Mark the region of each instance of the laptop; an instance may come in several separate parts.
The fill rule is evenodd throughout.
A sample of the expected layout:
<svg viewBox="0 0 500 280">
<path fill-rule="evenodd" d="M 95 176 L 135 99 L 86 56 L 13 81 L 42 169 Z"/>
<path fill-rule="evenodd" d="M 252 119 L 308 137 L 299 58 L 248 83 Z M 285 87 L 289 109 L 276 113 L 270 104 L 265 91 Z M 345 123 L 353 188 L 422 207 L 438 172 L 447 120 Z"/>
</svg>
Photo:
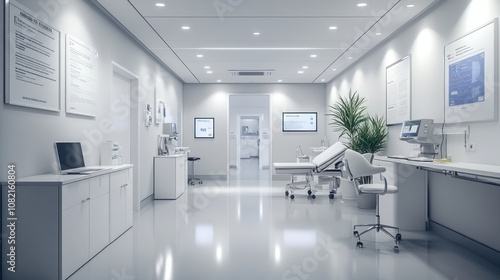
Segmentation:
<svg viewBox="0 0 500 280">
<path fill-rule="evenodd" d="M 56 142 L 55 144 L 56 158 L 58 162 L 59 171 L 63 174 L 88 174 L 106 169 L 105 167 L 86 167 L 85 165 L 82 147 L 80 142 Z"/>
</svg>

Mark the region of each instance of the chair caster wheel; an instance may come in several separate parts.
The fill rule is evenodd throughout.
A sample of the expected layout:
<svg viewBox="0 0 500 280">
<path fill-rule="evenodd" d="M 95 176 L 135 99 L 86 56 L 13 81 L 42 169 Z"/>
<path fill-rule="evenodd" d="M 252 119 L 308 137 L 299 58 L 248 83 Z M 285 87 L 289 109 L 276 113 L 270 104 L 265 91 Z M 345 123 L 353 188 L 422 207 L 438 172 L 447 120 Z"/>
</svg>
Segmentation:
<svg viewBox="0 0 500 280">
<path fill-rule="evenodd" d="M 399 233 L 397 234 L 396 235 L 396 239 L 397 241 L 401 241 L 402 237 L 403 236 Z"/>
<path fill-rule="evenodd" d="M 399 252 L 399 247 L 400 246 L 396 245 L 394 246 L 394 250 L 396 253 Z"/>
<path fill-rule="evenodd" d="M 359 237 L 359 235 L 358 231 L 353 231 L 354 238 L 355 237 Z"/>
<path fill-rule="evenodd" d="M 198 184 L 202 184 L 204 182 L 200 180 L 198 183 Z"/>
<path fill-rule="evenodd" d="M 313 194 L 312 193 L 311 189 L 310 191 L 309 189 L 307 193 L 309 194 L 307 195 L 309 195 Z"/>
<path fill-rule="evenodd" d="M 289 196 L 291 197 L 290 198 L 293 200 L 295 197 L 293 194 Z"/>
<path fill-rule="evenodd" d="M 289 192 L 287 191 L 285 191 L 285 196 L 289 196 Z"/>
<path fill-rule="evenodd" d="M 359 241 L 358 241 L 356 245 L 356 247 L 361 248 L 363 248 L 363 243 Z"/>
<path fill-rule="evenodd" d="M 312 194 L 311 198 L 314 199 L 316 198 L 316 195 L 314 194 Z"/>
<path fill-rule="evenodd" d="M 329 198 L 331 199 L 334 199 L 334 194 L 329 194 Z"/>
</svg>

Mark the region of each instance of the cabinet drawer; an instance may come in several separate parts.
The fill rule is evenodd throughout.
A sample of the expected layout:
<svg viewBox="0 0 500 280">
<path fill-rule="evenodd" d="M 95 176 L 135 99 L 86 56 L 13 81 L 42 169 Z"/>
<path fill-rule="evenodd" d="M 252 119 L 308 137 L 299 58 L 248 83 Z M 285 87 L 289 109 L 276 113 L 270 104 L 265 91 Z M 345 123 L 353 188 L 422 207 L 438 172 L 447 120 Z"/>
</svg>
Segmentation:
<svg viewBox="0 0 500 280">
<path fill-rule="evenodd" d="M 128 170 L 122 170 L 124 171 L 120 171 L 113 173 L 110 174 L 110 191 L 112 191 L 122 187 L 126 187 L 128 184 Z"/>
<path fill-rule="evenodd" d="M 89 192 L 89 185 L 90 179 L 83 180 L 62 186 L 62 202 L 61 200 L 62 209 L 60 210 L 64 210 L 71 207 L 79 204 L 90 199 Z"/>
<path fill-rule="evenodd" d="M 101 196 L 101 195 L 109 193 L 109 181 L 110 179 L 108 174 L 97 177 L 91 178 L 90 181 L 90 198 L 92 199 Z"/>
</svg>

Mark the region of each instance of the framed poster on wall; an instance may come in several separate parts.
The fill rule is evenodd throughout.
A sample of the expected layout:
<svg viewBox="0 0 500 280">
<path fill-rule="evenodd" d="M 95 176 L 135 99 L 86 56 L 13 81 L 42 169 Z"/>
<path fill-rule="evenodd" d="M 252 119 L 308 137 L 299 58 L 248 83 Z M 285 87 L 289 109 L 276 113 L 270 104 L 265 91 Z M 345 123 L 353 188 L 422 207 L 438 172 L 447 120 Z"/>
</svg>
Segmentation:
<svg viewBox="0 0 500 280">
<path fill-rule="evenodd" d="M 31 13 L 19 3 L 15 4 L 11 2 L 6 7 L 6 16 L 5 49 L 5 56 L 6 60 L 5 65 L 6 81 L 5 94 L 5 103 L 15 105 L 53 111 L 60 111 L 60 32 Z"/>
<path fill-rule="evenodd" d="M 407 56 L 386 67 L 386 121 L 387 125 L 399 124 L 407 120 L 411 120 L 411 56 Z"/>
<path fill-rule="evenodd" d="M 214 118 L 195 118 L 194 121 L 195 134 L 195 138 L 214 138 L 214 122 L 215 124 Z"/>
<path fill-rule="evenodd" d="M 495 65 L 498 60 L 498 17 L 492 21 L 480 27 L 460 38 L 444 46 L 445 70 L 445 123 L 458 123 L 498 120 L 498 88 L 494 85 L 498 84 L 498 74 Z"/>
<path fill-rule="evenodd" d="M 66 112 L 74 114 L 95 117 L 97 109 L 98 79 L 98 54 L 96 50 L 84 42 L 79 40 L 73 36 L 66 34 Z"/>
</svg>

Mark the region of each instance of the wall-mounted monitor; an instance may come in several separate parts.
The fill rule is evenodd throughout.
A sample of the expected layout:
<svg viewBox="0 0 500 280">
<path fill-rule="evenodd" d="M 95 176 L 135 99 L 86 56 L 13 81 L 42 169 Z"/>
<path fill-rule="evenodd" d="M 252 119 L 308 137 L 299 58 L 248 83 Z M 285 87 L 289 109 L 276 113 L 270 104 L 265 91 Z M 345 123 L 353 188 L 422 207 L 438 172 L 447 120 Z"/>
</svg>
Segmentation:
<svg viewBox="0 0 500 280">
<path fill-rule="evenodd" d="M 317 112 L 282 112 L 282 132 L 317 132 Z"/>
</svg>

